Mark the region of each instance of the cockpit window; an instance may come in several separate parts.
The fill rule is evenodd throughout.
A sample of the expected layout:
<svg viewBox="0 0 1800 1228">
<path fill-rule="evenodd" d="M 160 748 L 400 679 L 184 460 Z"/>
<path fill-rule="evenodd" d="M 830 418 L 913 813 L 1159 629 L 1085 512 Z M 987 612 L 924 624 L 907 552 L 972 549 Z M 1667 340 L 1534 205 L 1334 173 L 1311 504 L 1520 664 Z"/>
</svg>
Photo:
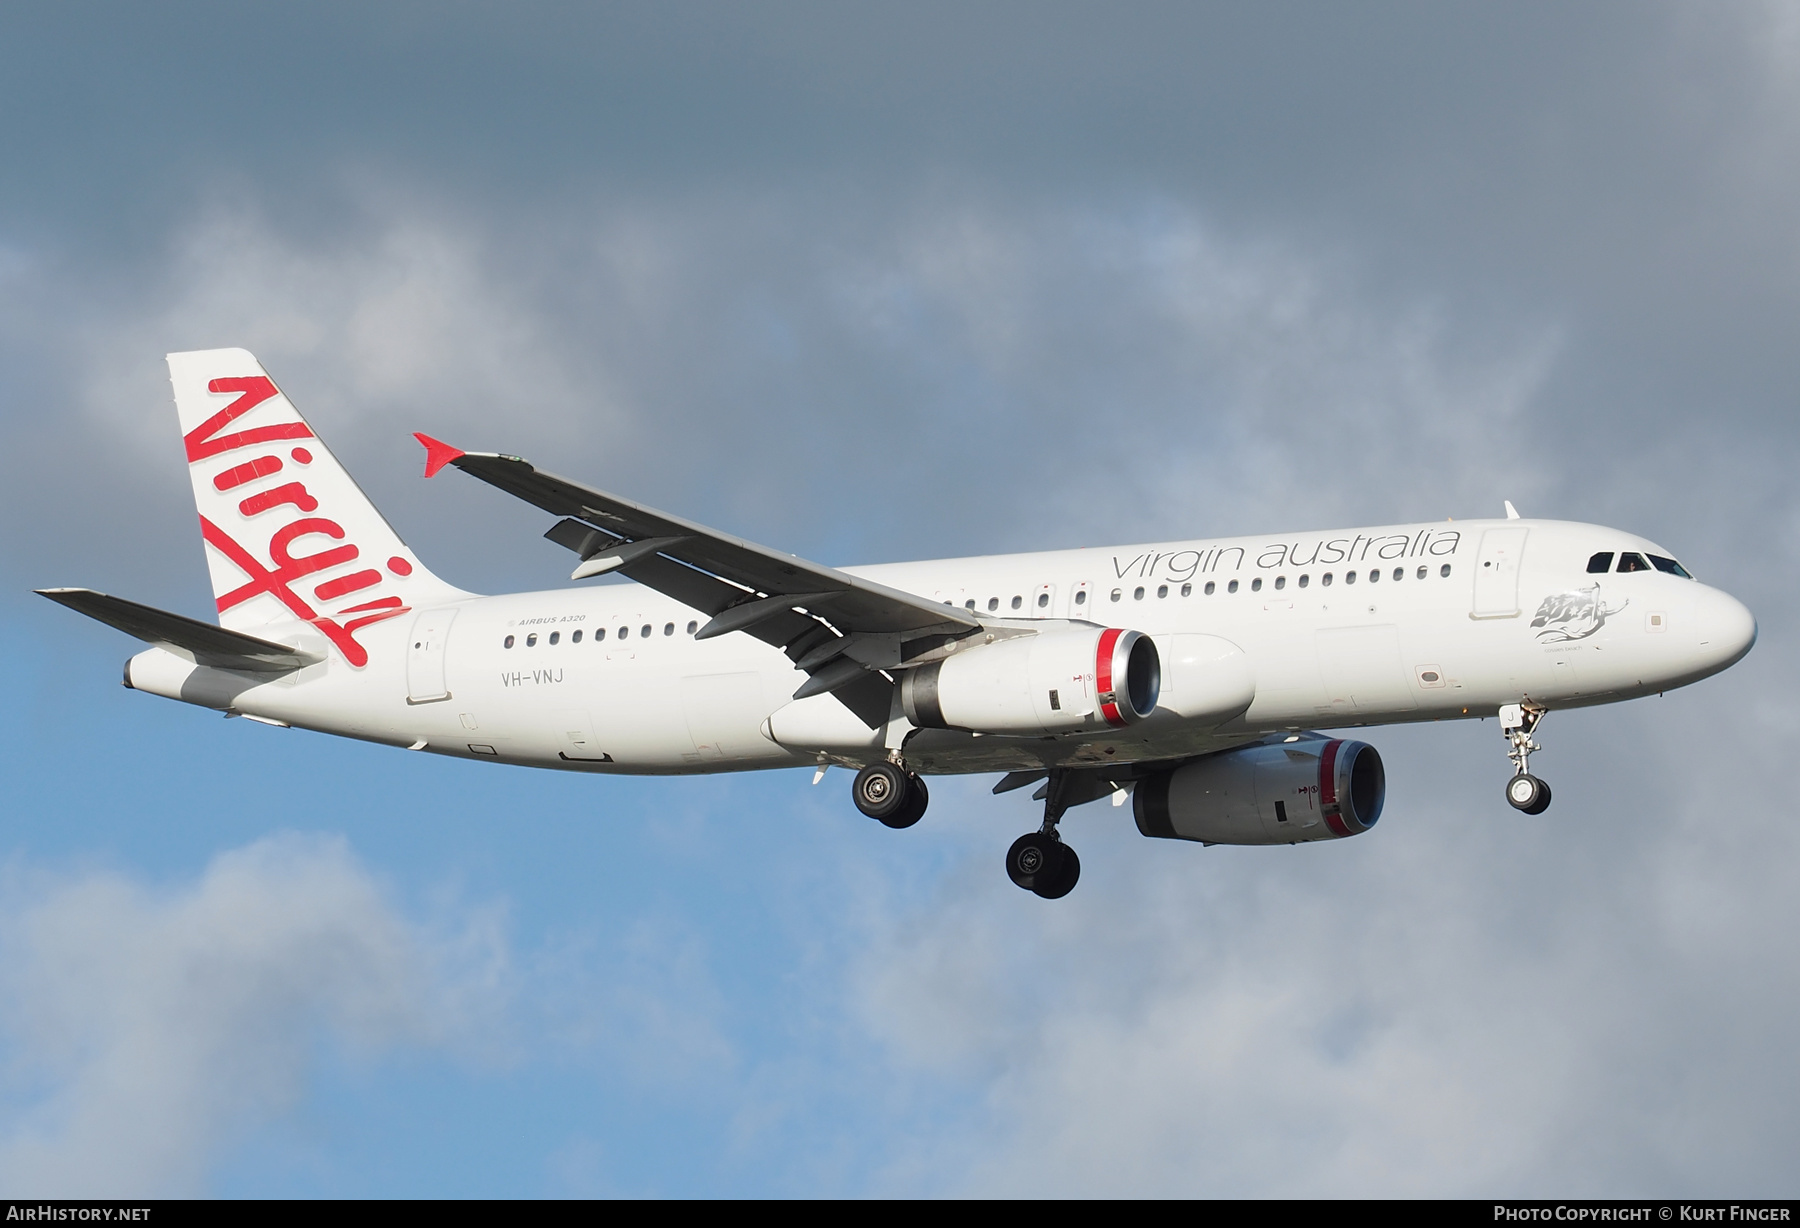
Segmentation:
<svg viewBox="0 0 1800 1228">
<path fill-rule="evenodd" d="M 1641 555 L 1635 552 L 1625 552 L 1620 555 L 1620 559 L 1617 569 L 1619 573 L 1646 571 L 1651 570 L 1650 566 Z"/>
<path fill-rule="evenodd" d="M 1662 556 L 1648 555 L 1650 561 L 1658 571 L 1686 578 L 1693 579 L 1692 575 L 1675 560 Z"/>
<path fill-rule="evenodd" d="M 1610 551 L 1594 553 L 1588 561 L 1586 571 L 1591 574 L 1603 574 L 1610 571 L 1615 555 Z"/>
</svg>

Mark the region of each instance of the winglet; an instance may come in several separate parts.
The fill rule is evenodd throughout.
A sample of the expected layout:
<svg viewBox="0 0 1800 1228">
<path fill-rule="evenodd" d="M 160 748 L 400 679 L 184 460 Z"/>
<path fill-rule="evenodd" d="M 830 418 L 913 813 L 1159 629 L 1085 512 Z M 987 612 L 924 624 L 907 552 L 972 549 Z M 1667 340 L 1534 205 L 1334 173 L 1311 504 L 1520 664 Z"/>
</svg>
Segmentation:
<svg viewBox="0 0 1800 1228">
<path fill-rule="evenodd" d="M 1510 500 L 1503 500 L 1504 508 L 1507 519 L 1512 520 L 1521 518 L 1519 514 L 1512 504 Z"/>
<path fill-rule="evenodd" d="M 427 455 L 424 476 L 428 479 L 436 475 L 443 467 L 456 461 L 465 455 L 463 451 L 424 434 L 415 432 L 414 437 L 427 451 Z"/>
</svg>

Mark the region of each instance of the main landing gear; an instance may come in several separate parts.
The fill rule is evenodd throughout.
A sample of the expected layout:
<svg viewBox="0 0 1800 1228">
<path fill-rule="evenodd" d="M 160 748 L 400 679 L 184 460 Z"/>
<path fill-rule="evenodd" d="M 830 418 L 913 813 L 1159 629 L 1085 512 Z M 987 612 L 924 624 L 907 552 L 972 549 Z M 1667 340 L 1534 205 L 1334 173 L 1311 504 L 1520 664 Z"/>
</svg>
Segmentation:
<svg viewBox="0 0 1800 1228">
<path fill-rule="evenodd" d="M 1042 828 L 1017 839 L 1006 854 L 1007 874 L 1016 885 L 1048 900 L 1066 896 L 1079 881 L 1081 866 L 1076 852 L 1061 841 L 1057 825 L 1069 807 L 1101 796 L 1095 789 L 1112 789 L 1110 782 L 1095 782 L 1063 769 L 1052 770 L 1041 796 L 1046 804 Z M 863 814 L 893 829 L 907 828 L 918 822 L 928 806 L 929 796 L 924 781 L 900 762 L 890 760 L 867 765 L 857 773 L 851 789 L 854 803 Z"/>
<path fill-rule="evenodd" d="M 1044 793 L 1045 818 L 1039 831 L 1023 835 L 1011 845 L 1006 858 L 1007 874 L 1016 885 L 1047 899 L 1057 899 L 1067 895 L 1077 883 L 1080 875 L 1080 861 L 1074 850 L 1062 842 L 1057 826 L 1067 809 L 1076 799 L 1071 797 L 1073 778 L 1066 770 L 1052 770 Z"/>
<path fill-rule="evenodd" d="M 895 762 L 881 762 L 862 767 L 852 785 L 853 802 L 863 814 L 895 829 L 907 828 L 918 822 L 925 812 L 929 803 L 929 794 L 923 779 Z"/>
<path fill-rule="evenodd" d="M 1502 731 L 1509 744 L 1508 756 L 1515 768 L 1515 773 L 1506 786 L 1506 800 L 1516 809 L 1524 813 L 1534 815 L 1544 812 L 1553 800 L 1550 785 L 1528 772 L 1529 754 L 1542 748 L 1532 738 L 1533 732 L 1546 713 L 1545 709 L 1528 704 L 1510 704 L 1502 707 L 1499 712 Z"/>
</svg>

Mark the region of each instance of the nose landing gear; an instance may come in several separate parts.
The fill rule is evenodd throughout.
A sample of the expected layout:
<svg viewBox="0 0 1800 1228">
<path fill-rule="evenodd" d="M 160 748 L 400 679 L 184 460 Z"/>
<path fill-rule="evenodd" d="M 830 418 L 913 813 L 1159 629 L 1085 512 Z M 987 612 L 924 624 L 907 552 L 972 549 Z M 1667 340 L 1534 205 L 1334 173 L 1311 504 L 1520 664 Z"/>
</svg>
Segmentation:
<svg viewBox="0 0 1800 1228">
<path fill-rule="evenodd" d="M 1080 860 L 1074 850 L 1062 842 L 1057 825 L 1070 805 L 1085 799 L 1072 796 L 1073 775 L 1059 768 L 1050 772 L 1044 794 L 1045 818 L 1039 831 L 1024 835 L 1014 842 L 1007 854 L 1006 867 L 1009 878 L 1018 886 L 1046 899 L 1059 899 L 1071 892 L 1080 877 Z"/>
<path fill-rule="evenodd" d="M 867 765 L 859 771 L 852 784 L 853 801 L 861 813 L 895 829 L 907 828 L 918 822 L 925 812 L 929 803 L 929 794 L 923 779 L 893 761 Z"/>
<path fill-rule="evenodd" d="M 1544 812 L 1553 800 L 1550 785 L 1528 772 L 1529 754 L 1543 748 L 1532 739 L 1533 732 L 1546 713 L 1545 709 L 1528 704 L 1510 704 L 1501 707 L 1499 714 L 1503 734 L 1509 743 L 1508 756 L 1515 768 L 1515 774 L 1506 785 L 1506 797 L 1509 804 L 1524 813 L 1534 815 Z"/>
</svg>

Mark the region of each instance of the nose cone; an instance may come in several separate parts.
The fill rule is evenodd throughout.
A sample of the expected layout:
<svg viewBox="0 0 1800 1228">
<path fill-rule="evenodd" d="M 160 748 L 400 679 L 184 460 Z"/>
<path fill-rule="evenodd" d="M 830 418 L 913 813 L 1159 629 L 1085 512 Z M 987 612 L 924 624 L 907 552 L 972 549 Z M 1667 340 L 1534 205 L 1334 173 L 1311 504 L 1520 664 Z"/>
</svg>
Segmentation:
<svg viewBox="0 0 1800 1228">
<path fill-rule="evenodd" d="M 1756 641 L 1758 630 L 1756 620 L 1748 608 L 1731 595 L 1719 590 L 1707 588 L 1702 590 L 1695 610 L 1700 654 L 1707 664 L 1707 673 L 1714 673 L 1729 667 L 1746 655 Z"/>
</svg>

